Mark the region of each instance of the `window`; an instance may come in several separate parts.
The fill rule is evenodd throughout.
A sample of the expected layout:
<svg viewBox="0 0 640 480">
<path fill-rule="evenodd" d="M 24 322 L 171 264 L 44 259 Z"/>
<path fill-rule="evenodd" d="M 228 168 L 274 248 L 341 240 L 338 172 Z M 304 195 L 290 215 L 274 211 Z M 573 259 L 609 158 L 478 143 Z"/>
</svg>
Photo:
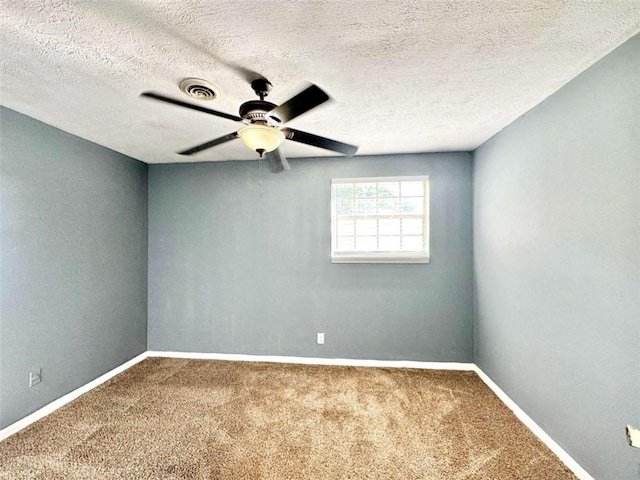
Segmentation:
<svg viewBox="0 0 640 480">
<path fill-rule="evenodd" d="M 429 179 L 425 176 L 417 177 L 396 177 L 333 179 L 331 187 L 331 226 L 332 245 L 331 258 L 332 263 L 429 263 Z"/>
</svg>

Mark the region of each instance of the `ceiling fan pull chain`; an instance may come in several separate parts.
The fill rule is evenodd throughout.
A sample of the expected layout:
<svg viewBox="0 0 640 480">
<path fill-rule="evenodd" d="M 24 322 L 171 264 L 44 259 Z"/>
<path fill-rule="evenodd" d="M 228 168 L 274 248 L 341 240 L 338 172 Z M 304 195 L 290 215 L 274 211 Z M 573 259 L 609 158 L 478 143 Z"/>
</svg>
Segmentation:
<svg viewBox="0 0 640 480">
<path fill-rule="evenodd" d="M 263 159 L 261 155 L 258 159 L 259 165 L 259 183 L 258 181 L 259 189 L 259 198 L 262 199 L 263 197 Z"/>
</svg>

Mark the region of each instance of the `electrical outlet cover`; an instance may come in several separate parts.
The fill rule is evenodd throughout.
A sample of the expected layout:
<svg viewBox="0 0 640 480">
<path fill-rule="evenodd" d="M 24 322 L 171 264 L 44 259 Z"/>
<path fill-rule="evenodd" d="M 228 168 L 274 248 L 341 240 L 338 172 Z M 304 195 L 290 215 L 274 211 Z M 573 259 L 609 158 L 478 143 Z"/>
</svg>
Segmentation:
<svg viewBox="0 0 640 480">
<path fill-rule="evenodd" d="M 30 371 L 29 374 L 29 387 L 32 387 L 40 383 L 41 383 L 41 369 L 36 369 L 38 370 Z"/>
</svg>

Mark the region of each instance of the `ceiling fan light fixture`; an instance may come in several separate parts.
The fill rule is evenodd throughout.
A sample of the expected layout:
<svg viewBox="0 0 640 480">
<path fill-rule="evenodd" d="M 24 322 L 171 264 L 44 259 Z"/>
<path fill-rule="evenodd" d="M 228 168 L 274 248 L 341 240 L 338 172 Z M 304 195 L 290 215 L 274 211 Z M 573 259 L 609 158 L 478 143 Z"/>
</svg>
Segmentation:
<svg viewBox="0 0 640 480">
<path fill-rule="evenodd" d="M 278 148 L 285 138 L 284 132 L 276 128 L 261 124 L 250 124 L 244 126 L 237 131 L 239 136 L 247 147 L 257 152 L 262 156 L 263 153 L 270 152 Z"/>
</svg>

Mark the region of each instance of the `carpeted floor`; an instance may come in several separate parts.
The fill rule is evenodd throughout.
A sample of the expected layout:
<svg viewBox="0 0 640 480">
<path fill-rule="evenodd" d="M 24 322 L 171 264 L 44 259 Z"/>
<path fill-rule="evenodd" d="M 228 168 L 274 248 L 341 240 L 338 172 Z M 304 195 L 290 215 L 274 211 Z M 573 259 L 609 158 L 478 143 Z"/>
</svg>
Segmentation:
<svg viewBox="0 0 640 480">
<path fill-rule="evenodd" d="M 473 372 L 315 366 L 150 358 L 1 443 L 0 448 L 0 479 L 313 479 L 576 479 L 568 469 L 504 406 Z"/>
</svg>

